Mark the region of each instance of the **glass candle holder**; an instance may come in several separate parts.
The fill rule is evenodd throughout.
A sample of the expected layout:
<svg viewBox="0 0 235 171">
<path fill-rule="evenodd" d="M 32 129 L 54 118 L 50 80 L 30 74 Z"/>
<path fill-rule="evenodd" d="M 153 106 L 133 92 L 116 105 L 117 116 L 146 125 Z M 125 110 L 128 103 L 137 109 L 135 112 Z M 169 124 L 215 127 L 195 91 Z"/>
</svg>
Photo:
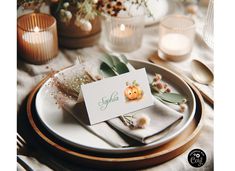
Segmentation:
<svg viewBox="0 0 235 171">
<path fill-rule="evenodd" d="M 193 19 L 189 17 L 181 15 L 169 15 L 171 16 L 167 16 L 161 20 L 159 27 L 159 35 L 158 52 L 158 56 L 163 59 L 173 61 L 181 61 L 186 59 L 190 56 L 193 46 L 194 39 L 195 35 L 195 23 Z"/>
<path fill-rule="evenodd" d="M 113 51 L 122 52 L 130 52 L 135 50 L 141 47 L 142 40 L 144 27 L 145 12 L 143 7 L 139 7 L 138 9 L 135 9 L 135 7 L 132 7 L 132 10 L 129 10 L 127 15 L 126 16 L 123 12 L 121 16 L 112 17 L 107 15 L 103 17 L 103 25 L 105 44 L 106 48 Z"/>
<path fill-rule="evenodd" d="M 209 3 L 207 11 L 207 13 L 204 27 L 203 28 L 203 38 L 207 45 L 213 50 L 214 44 L 214 39 L 213 41 L 214 33 L 214 0 L 210 0 Z"/>
<path fill-rule="evenodd" d="M 18 47 L 18 51 L 22 58 L 23 58 L 27 61 L 34 64 L 40 64 L 48 62 L 48 61 L 56 56 L 58 52 L 58 40 L 57 33 L 56 22 L 55 18 L 47 14 L 37 13 L 33 13 L 25 15 L 24 15 L 18 18 L 17 21 L 17 35 Z"/>
</svg>

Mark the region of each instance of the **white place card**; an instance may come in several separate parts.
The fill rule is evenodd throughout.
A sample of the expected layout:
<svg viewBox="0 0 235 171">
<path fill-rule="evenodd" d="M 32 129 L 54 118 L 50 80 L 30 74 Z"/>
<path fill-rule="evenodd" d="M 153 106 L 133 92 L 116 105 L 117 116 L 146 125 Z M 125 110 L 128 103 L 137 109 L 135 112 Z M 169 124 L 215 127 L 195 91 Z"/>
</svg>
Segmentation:
<svg viewBox="0 0 235 171">
<path fill-rule="evenodd" d="M 82 92 L 86 107 L 90 124 L 94 124 L 114 118 L 124 114 L 130 113 L 149 106 L 153 105 L 153 101 L 146 72 L 144 68 L 137 70 L 133 71 L 117 76 L 109 78 L 95 82 L 83 85 L 81 87 Z"/>
</svg>

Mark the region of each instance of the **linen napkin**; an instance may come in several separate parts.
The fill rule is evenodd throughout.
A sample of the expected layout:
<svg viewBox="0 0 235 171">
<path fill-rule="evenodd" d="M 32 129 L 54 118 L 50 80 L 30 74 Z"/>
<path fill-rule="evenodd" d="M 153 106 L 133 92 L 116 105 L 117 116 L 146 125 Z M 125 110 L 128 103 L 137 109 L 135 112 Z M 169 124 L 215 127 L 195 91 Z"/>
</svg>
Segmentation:
<svg viewBox="0 0 235 171">
<path fill-rule="evenodd" d="M 88 125 L 87 120 L 87 113 L 84 102 L 78 103 L 77 102 L 77 101 L 70 99 L 68 99 L 64 105 L 63 108 L 73 116 L 78 122 L 78 124 L 79 124 L 92 133 L 110 145 L 117 148 L 123 147 L 127 147 L 132 145 L 136 143 L 131 140 L 131 139 L 120 134 L 121 133 L 117 131 L 110 126 L 107 122 L 103 122 L 93 125 Z"/>
<path fill-rule="evenodd" d="M 130 137 L 145 144 L 148 144 L 158 140 L 165 136 L 170 130 L 180 122 L 183 117 L 183 115 L 168 107 L 157 99 L 155 100 L 154 98 L 154 105 L 144 109 L 134 112 L 136 117 L 143 114 L 148 116 L 150 119 L 150 123 L 147 127 L 143 129 L 137 128 L 132 128 L 123 124 L 123 123 L 119 118 L 115 118 L 108 121 L 107 122 L 109 123 L 118 130 Z"/>
<path fill-rule="evenodd" d="M 154 105 L 144 109 L 139 110 L 134 113 L 136 117 L 143 114 L 147 115 L 150 119 L 150 124 L 146 128 L 142 129 L 137 128 L 135 129 L 125 125 L 122 120 L 118 117 L 105 122 L 103 122 L 93 125 L 88 125 L 87 111 L 86 111 L 84 103 L 78 103 L 72 100 L 67 101 L 65 105 L 64 104 L 64 109 L 70 113 L 74 118 L 78 120 L 83 127 L 103 140 L 114 147 L 127 147 L 132 145 L 136 143 L 129 138 L 131 138 L 145 144 L 148 144 L 158 140 L 165 136 L 172 129 L 179 123 L 183 117 L 183 115 L 168 107 L 164 104 L 156 99 L 154 101 Z M 126 135 L 126 136 L 120 135 L 119 131 Z M 112 125 L 115 129 L 111 128 Z"/>
</svg>

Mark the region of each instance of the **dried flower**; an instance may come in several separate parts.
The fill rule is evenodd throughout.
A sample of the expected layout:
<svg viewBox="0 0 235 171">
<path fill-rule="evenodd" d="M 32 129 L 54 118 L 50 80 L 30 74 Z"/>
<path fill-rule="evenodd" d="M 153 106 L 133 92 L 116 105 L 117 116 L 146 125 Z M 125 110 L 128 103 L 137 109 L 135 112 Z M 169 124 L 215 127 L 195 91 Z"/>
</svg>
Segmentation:
<svg viewBox="0 0 235 171">
<path fill-rule="evenodd" d="M 160 82 L 159 81 L 156 85 L 157 89 L 161 90 L 162 88 L 163 90 L 163 84 Z"/>
<path fill-rule="evenodd" d="M 188 13 L 195 15 L 198 11 L 198 6 L 193 4 L 189 5 L 186 7 L 187 14 Z"/>
<path fill-rule="evenodd" d="M 65 73 L 59 73 L 60 77 L 54 76 L 51 77 L 51 80 L 47 85 L 50 89 L 51 90 L 50 95 L 56 100 L 56 104 L 60 107 L 64 107 L 63 106 L 69 98 L 70 99 L 77 100 L 79 96 L 80 92 L 80 88 L 82 84 L 84 84 L 89 83 L 93 81 L 91 77 L 85 73 L 83 74 L 79 73 L 75 73 L 71 78 L 67 78 L 64 74 Z"/>
<path fill-rule="evenodd" d="M 135 127 L 140 128 L 146 128 L 150 123 L 150 118 L 146 115 L 142 115 L 137 118 Z"/>
<path fill-rule="evenodd" d="M 69 2 L 65 2 L 63 5 L 64 8 L 67 8 L 69 6 Z"/>
<path fill-rule="evenodd" d="M 170 88 L 166 88 L 166 92 L 169 93 L 171 92 L 171 89 Z"/>
<path fill-rule="evenodd" d="M 25 8 L 31 8 L 36 10 L 37 9 L 44 3 L 56 5 L 57 7 L 56 9 L 60 10 L 62 9 L 67 10 L 69 6 L 70 7 L 74 7 L 75 11 L 76 12 L 72 12 L 72 16 L 82 18 L 90 21 L 94 19 L 94 18 L 102 13 L 108 14 L 108 13 L 112 16 L 117 16 L 119 12 L 123 10 L 124 11 L 126 10 L 124 1 L 122 0 L 65 0 L 67 1 L 57 0 L 18 0 L 17 2 L 17 6 L 21 6 L 21 5 Z M 137 9 L 140 6 L 144 6 L 147 10 L 146 9 L 147 14 L 151 15 L 151 13 L 147 5 L 146 0 L 127 0 L 137 5 Z M 60 16 L 60 19 L 64 22 L 69 22 L 65 18 Z M 71 18 L 69 14 L 68 18 Z"/>
<path fill-rule="evenodd" d="M 125 125 L 133 129 L 137 128 L 141 128 L 143 129 L 147 127 L 150 123 L 150 119 L 147 115 L 143 114 L 141 115 L 136 117 L 133 115 L 124 115 L 119 117 L 123 123 Z"/>
<path fill-rule="evenodd" d="M 94 4 L 98 3 L 98 0 L 94 0 L 92 1 Z"/>
<path fill-rule="evenodd" d="M 61 8 L 60 13 L 61 16 L 65 16 L 65 11 L 66 10 L 62 9 Z"/>
<path fill-rule="evenodd" d="M 183 113 L 186 109 L 187 108 L 186 104 L 183 103 L 179 105 L 180 107 L 179 112 Z"/>
<path fill-rule="evenodd" d="M 160 81 L 162 79 L 162 75 L 160 74 L 155 73 L 154 81 Z"/>
<path fill-rule="evenodd" d="M 69 21 L 72 17 L 72 13 L 69 11 L 65 11 L 65 15 Z"/>
<path fill-rule="evenodd" d="M 92 26 L 90 22 L 89 21 L 84 19 L 76 18 L 75 23 L 75 25 L 81 28 L 81 30 L 86 31 L 91 31 L 92 30 Z"/>
</svg>

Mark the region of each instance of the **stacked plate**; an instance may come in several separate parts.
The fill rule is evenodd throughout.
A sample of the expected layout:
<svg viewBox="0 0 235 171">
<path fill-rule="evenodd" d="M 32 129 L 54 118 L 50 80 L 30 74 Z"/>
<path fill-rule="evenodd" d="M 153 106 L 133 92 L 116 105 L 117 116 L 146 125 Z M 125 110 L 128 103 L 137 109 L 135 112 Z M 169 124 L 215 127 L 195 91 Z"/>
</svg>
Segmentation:
<svg viewBox="0 0 235 171">
<path fill-rule="evenodd" d="M 195 140 L 202 126 L 203 102 L 200 94 L 183 80 L 169 70 L 153 64 L 146 62 L 130 60 L 129 63 L 135 67 L 136 69 L 145 68 L 149 77 L 153 77 L 156 72 L 163 76 L 163 81 L 167 83 L 173 90 L 173 92 L 178 92 L 187 98 L 187 109 L 184 114 L 182 121 L 161 139 L 149 144 L 143 145 L 139 144 L 135 146 L 120 148 L 113 147 L 95 135 L 90 132 L 78 123 L 77 120 L 72 117 L 73 116 L 57 106 L 55 100 L 48 91 L 48 87 L 46 86 L 50 78 L 41 82 L 32 93 L 28 101 L 28 115 L 31 125 L 42 141 L 48 145 L 54 151 L 61 155 L 66 156 L 70 159 L 72 158 L 77 162 L 83 162 L 83 164 L 94 164 L 93 166 L 97 167 L 105 166 L 112 169 L 117 167 L 120 168 L 129 168 L 134 169 L 164 162 L 178 155 L 187 149 Z M 69 68 L 59 72 L 70 72 Z M 138 160 L 138 164 L 132 164 Z"/>
</svg>

